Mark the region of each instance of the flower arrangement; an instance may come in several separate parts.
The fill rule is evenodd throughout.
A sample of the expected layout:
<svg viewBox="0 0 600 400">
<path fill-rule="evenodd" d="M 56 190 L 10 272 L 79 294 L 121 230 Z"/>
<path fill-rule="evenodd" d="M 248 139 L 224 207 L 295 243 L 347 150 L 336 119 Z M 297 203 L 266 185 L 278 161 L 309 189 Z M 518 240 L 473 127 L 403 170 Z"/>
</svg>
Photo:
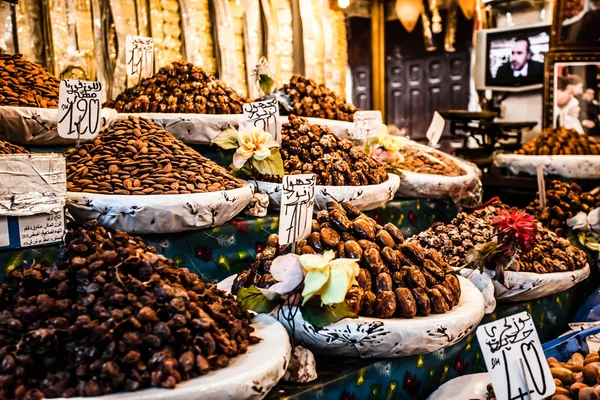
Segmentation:
<svg viewBox="0 0 600 400">
<path fill-rule="evenodd" d="M 238 294 L 238 302 L 245 307 L 256 312 L 267 313 L 278 311 L 283 307 L 302 309 L 303 319 L 316 326 L 321 327 L 347 317 L 355 318 L 357 314 L 349 309 L 345 300 L 347 293 L 352 286 L 357 284 L 356 278 L 359 273 L 359 266 L 357 260 L 342 258 L 335 259 L 335 255 L 331 250 L 321 255 L 308 254 L 304 255 L 287 254 L 274 259 L 269 272 L 277 282 L 268 289 L 263 289 L 253 286 L 241 289 Z"/>
</svg>

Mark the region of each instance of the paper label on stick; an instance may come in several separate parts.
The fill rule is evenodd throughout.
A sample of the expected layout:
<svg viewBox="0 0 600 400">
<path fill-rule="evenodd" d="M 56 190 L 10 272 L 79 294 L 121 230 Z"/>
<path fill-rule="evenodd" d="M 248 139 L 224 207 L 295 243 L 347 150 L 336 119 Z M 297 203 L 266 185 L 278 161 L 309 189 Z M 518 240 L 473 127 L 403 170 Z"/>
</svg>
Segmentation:
<svg viewBox="0 0 600 400">
<path fill-rule="evenodd" d="M 539 197 L 540 205 L 544 213 L 546 210 L 546 195 L 544 175 L 544 166 L 539 164 L 536 168 L 538 188 Z"/>
<path fill-rule="evenodd" d="M 429 146 L 435 146 L 439 141 L 443 133 L 445 126 L 445 119 L 436 111 L 433 116 L 432 121 L 426 133 L 426 136 L 429 141 Z"/>
<path fill-rule="evenodd" d="M 279 227 L 279 244 L 284 245 L 294 243 L 306 238 L 310 235 L 312 228 L 312 220 L 314 205 L 316 179 L 316 175 L 312 174 L 302 174 L 300 175 L 287 175 L 283 177 Z"/>
<path fill-rule="evenodd" d="M 9 245 L 10 243 L 8 227 L 8 221 L 7 217 L 0 217 L 0 247 L 4 247 Z"/>
<path fill-rule="evenodd" d="M 277 144 L 281 145 L 281 138 L 279 120 L 279 107 L 277 99 L 271 99 L 267 100 L 243 104 L 243 115 L 244 121 L 248 130 L 252 129 L 253 127 L 258 128 L 270 133 Z"/>
<path fill-rule="evenodd" d="M 101 83 L 97 81 L 89 81 L 66 79 L 62 79 L 60 83 L 58 117 L 58 133 L 60 137 L 71 139 L 91 139 L 98 135 L 101 127 L 101 103 L 103 87 Z"/>
<path fill-rule="evenodd" d="M 25 247 L 41 245 L 49 243 L 62 242 L 65 231 L 64 224 L 64 212 L 62 211 L 50 214 L 43 214 L 23 217 L 19 217 L 19 231 L 21 247 Z"/>
<path fill-rule="evenodd" d="M 555 393 L 555 384 L 545 357 L 532 317 L 526 311 L 503 319 L 479 326 L 476 333 L 494 390 L 496 398 L 510 400 L 540 400 Z"/>
<path fill-rule="evenodd" d="M 139 79 L 149 77 L 154 73 L 154 38 L 134 35 L 127 35 L 126 40 L 126 73 L 129 78 L 136 77 Z"/>
</svg>

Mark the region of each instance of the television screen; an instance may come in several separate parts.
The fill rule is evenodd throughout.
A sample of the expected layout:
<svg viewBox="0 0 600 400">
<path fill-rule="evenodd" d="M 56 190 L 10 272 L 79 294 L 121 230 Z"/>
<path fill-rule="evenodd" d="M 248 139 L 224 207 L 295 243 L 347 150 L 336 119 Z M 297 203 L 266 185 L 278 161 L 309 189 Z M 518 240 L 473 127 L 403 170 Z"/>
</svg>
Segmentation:
<svg viewBox="0 0 600 400">
<path fill-rule="evenodd" d="M 531 85 L 542 84 L 544 77 L 544 55 L 549 51 L 549 26 L 492 32 L 487 34 L 486 51 L 486 87 L 518 87 Z"/>
</svg>

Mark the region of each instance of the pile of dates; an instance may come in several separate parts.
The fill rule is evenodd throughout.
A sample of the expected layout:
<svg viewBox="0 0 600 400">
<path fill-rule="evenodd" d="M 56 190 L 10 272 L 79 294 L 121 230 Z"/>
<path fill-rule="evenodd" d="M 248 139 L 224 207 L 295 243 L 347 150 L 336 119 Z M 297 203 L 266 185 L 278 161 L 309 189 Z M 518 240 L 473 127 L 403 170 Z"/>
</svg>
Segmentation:
<svg viewBox="0 0 600 400">
<path fill-rule="evenodd" d="M 563 128 L 547 128 L 536 137 L 523 145 L 521 149 L 517 150 L 514 154 L 525 155 L 600 155 L 600 141 L 596 138 L 581 134 L 574 130 L 570 130 Z"/>
<path fill-rule="evenodd" d="M 312 223 L 312 232 L 308 239 L 299 242 L 296 250 L 298 254 L 319 254 L 328 250 L 333 250 L 337 258 L 350 258 L 359 260 L 360 272 L 357 278 L 358 286 L 353 286 L 349 291 L 346 298 L 350 308 L 361 315 L 382 318 L 412 318 L 416 316 L 426 316 L 432 313 L 445 313 L 459 303 L 461 292 L 460 282 L 449 266 L 436 250 L 424 250 L 417 245 L 406 243 L 400 230 L 391 223 L 381 226 L 347 202 L 337 203 L 332 201 L 327 204 L 328 210 L 319 211 L 316 218 Z M 278 235 L 271 235 L 264 250 L 258 254 L 251 268 L 238 274 L 233 285 L 233 292 L 237 293 L 241 288 L 253 285 L 263 288 L 268 288 L 276 283 L 269 271 L 274 258 L 290 252 L 290 246 L 278 246 Z"/>
<path fill-rule="evenodd" d="M 120 231 L 109 232 L 92 220 L 78 230 L 69 232 L 66 238 L 67 247 L 55 266 L 45 262 L 23 270 L 11 270 L 0 285 L 0 399 L 35 400 L 60 397 L 99 396 L 126 391 L 130 392 L 150 387 L 173 388 L 179 383 L 227 366 L 231 359 L 242 353 L 260 339 L 252 336 L 251 315 L 239 306 L 233 297 L 200 280 L 198 276 L 176 265 L 138 239 Z"/>
<path fill-rule="evenodd" d="M 354 118 L 354 113 L 359 110 L 351 104 L 346 103 L 345 98 L 339 96 L 322 84 L 318 84 L 312 79 L 306 78 L 300 75 L 293 75 L 289 83 L 284 85 L 282 90 L 290 99 L 293 113 L 304 117 L 311 117 L 347 121 L 353 122 Z"/>
<path fill-rule="evenodd" d="M 311 124 L 304 118 L 291 115 L 288 123 L 283 124 L 281 132 L 282 136 L 281 155 L 284 162 L 284 170 L 287 175 L 316 173 L 318 185 L 337 186 L 355 186 L 379 184 L 388 180 L 388 174 L 384 166 L 368 155 L 359 147 L 354 147 L 352 141 L 348 139 L 340 139 L 326 126 Z M 272 182 L 281 183 L 282 176 L 262 175 L 256 179 Z"/>
<path fill-rule="evenodd" d="M 553 180 L 548 186 L 546 190 L 546 210 L 544 211 L 541 206 L 538 197 L 527 207 L 527 211 L 532 214 L 545 226 L 560 236 L 565 237 L 570 229 L 565 222 L 580 212 L 589 213 L 591 210 L 600 206 L 600 200 L 590 193 L 582 190 L 580 186 L 575 183 L 569 183 L 557 180 Z"/>
</svg>

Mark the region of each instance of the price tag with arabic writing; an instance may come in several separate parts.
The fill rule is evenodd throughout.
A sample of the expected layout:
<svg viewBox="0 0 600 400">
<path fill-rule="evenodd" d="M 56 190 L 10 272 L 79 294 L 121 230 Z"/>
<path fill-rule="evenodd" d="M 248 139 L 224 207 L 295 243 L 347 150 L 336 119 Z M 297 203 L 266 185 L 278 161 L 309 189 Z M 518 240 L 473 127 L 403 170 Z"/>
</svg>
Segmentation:
<svg viewBox="0 0 600 400">
<path fill-rule="evenodd" d="M 154 38 L 132 35 L 127 35 L 126 40 L 126 73 L 128 78 L 137 78 L 139 79 L 151 76 L 154 72 Z"/>
<path fill-rule="evenodd" d="M 279 234 L 279 244 L 284 245 L 294 243 L 306 238 L 310 235 L 312 227 L 312 218 L 313 214 L 316 179 L 316 175 L 312 174 L 302 174 L 298 175 L 288 175 L 284 176 L 282 186 L 282 195 L 280 209 Z"/>
<path fill-rule="evenodd" d="M 101 127 L 101 115 L 102 83 L 95 81 L 87 81 L 66 79 L 62 79 L 60 84 L 58 116 L 58 133 L 60 137 L 71 139 L 91 139 L 98 135 Z"/>
<path fill-rule="evenodd" d="M 267 100 L 243 104 L 243 116 L 246 127 L 249 130 L 255 127 L 270 133 L 277 144 L 281 145 L 281 138 L 279 122 L 279 108 L 277 99 L 271 99 Z"/>
<path fill-rule="evenodd" d="M 479 326 L 476 333 L 494 390 L 497 400 L 540 400 L 554 394 L 555 390 L 555 384 L 548 365 L 535 327 L 531 316 L 526 311 L 503 319 Z"/>
</svg>

